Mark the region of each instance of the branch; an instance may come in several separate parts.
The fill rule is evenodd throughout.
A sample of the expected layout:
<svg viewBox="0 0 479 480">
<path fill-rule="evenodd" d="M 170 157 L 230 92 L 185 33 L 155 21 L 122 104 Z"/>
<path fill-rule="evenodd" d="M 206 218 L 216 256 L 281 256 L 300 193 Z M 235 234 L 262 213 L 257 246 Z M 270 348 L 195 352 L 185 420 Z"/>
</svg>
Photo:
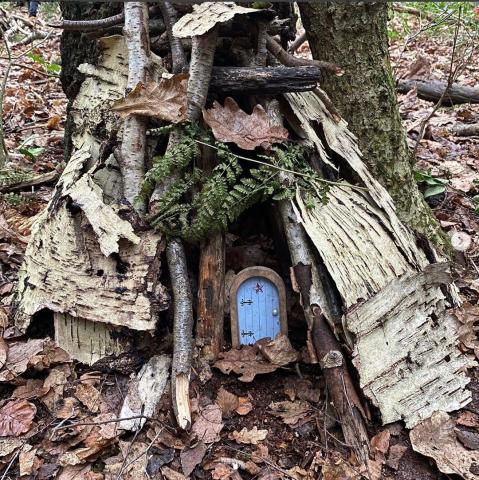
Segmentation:
<svg viewBox="0 0 479 480">
<path fill-rule="evenodd" d="M 101 19 L 93 20 L 63 20 L 61 24 L 46 24 L 53 28 L 62 29 L 65 31 L 82 31 L 95 30 L 107 28 L 115 25 L 122 24 L 125 20 L 125 14 L 126 13 L 122 12 L 116 15 Z"/>
<path fill-rule="evenodd" d="M 172 396 L 173 410 L 179 426 L 183 429 L 188 429 L 191 424 L 191 413 L 189 399 L 189 385 L 192 357 L 193 310 L 192 303 L 192 296 L 188 278 L 188 273 L 183 245 L 176 239 L 171 239 L 167 245 L 166 252 L 168 267 L 170 274 L 174 303 L 174 348 L 172 370 Z"/>
<path fill-rule="evenodd" d="M 123 176 L 124 196 L 132 206 L 139 193 L 145 172 L 146 129 L 147 125 L 146 119 L 137 115 L 131 115 L 123 122 L 123 136 L 119 154 L 120 168 Z M 149 76 L 150 50 L 148 24 L 148 7 L 146 3 L 138 2 L 125 2 L 125 23 L 124 30 L 128 51 L 128 64 L 129 68 L 127 88 L 131 91 L 139 82 L 146 83 Z M 140 212 L 145 211 L 145 206 L 138 204 L 134 206 Z"/>
<path fill-rule="evenodd" d="M 423 18 L 429 21 L 434 21 L 438 17 L 434 15 L 417 9 L 412 7 L 395 4 L 393 4 L 392 9 L 397 12 L 402 13 L 407 13 L 420 18 Z"/>
<path fill-rule="evenodd" d="M 181 39 L 174 36 L 172 31 L 173 25 L 177 22 L 178 18 L 176 10 L 170 2 L 166 0 L 160 1 L 160 7 L 167 33 L 171 50 L 172 60 L 172 73 L 181 73 L 186 64 L 186 58 Z"/>
<path fill-rule="evenodd" d="M 279 60 L 282 64 L 290 67 L 305 66 L 310 66 L 312 65 L 317 66 L 338 76 L 344 75 L 344 70 L 337 65 L 329 62 L 299 58 L 289 53 L 285 50 L 282 47 L 275 39 L 268 34 L 266 38 L 267 42 L 267 48 L 269 52 Z"/>
<path fill-rule="evenodd" d="M 0 193 L 9 192 L 14 192 L 29 189 L 33 187 L 38 186 L 49 184 L 56 182 L 60 176 L 59 172 L 54 170 L 50 172 L 40 175 L 34 177 L 29 180 L 13 183 L 6 185 L 0 186 Z"/>
<path fill-rule="evenodd" d="M 291 44 L 288 49 L 289 54 L 290 53 L 294 53 L 301 45 L 307 41 L 307 35 L 305 30 L 304 32 L 297 37 Z"/>
</svg>

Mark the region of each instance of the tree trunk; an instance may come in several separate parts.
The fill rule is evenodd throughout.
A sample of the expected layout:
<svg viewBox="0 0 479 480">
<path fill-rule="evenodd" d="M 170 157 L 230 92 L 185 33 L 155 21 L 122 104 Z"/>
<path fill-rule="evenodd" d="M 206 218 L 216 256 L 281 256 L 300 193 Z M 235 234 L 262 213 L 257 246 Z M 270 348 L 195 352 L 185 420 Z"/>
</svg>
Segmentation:
<svg viewBox="0 0 479 480">
<path fill-rule="evenodd" d="M 325 72 L 322 85 L 341 114 L 348 122 L 351 130 L 358 138 L 365 162 L 373 174 L 388 190 L 395 202 L 400 218 L 417 232 L 426 236 L 438 245 L 445 245 L 444 235 L 417 187 L 412 174 L 413 160 L 407 144 L 398 109 L 394 81 L 390 65 L 388 49 L 387 26 L 388 5 L 384 2 L 348 4 L 328 2 L 320 4 L 300 3 L 300 10 L 314 58 L 336 63 L 346 71 L 341 78 Z"/>
</svg>

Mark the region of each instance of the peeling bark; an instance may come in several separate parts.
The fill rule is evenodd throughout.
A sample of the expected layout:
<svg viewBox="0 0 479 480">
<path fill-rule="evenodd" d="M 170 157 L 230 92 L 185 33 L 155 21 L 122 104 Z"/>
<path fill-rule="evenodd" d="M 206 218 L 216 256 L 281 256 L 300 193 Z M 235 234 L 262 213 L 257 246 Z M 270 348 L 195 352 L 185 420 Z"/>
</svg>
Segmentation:
<svg viewBox="0 0 479 480">
<path fill-rule="evenodd" d="M 186 57 L 181 40 L 173 35 L 173 26 L 177 20 L 177 13 L 173 5 L 168 0 L 161 0 L 159 4 L 164 21 L 169 41 L 172 58 L 172 74 L 181 73 L 186 64 Z"/>
</svg>

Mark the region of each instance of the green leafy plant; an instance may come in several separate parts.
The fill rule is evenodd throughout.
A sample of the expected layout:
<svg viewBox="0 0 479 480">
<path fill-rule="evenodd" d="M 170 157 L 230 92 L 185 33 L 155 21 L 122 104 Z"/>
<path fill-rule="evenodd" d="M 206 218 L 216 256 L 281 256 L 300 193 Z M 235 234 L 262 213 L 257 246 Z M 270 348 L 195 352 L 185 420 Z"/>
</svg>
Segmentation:
<svg viewBox="0 0 479 480">
<path fill-rule="evenodd" d="M 414 173 L 414 177 L 417 183 L 422 187 L 423 193 L 424 198 L 427 198 L 444 193 L 449 182 L 447 179 L 440 178 L 434 177 L 428 172 L 416 170 Z"/>
<path fill-rule="evenodd" d="M 147 173 L 140 196 L 142 201 L 148 199 L 156 186 L 161 184 L 168 178 L 174 178 L 170 186 L 157 202 L 147 219 L 152 226 L 170 236 L 178 236 L 190 242 L 196 242 L 208 237 L 211 233 L 224 230 L 246 210 L 255 204 L 271 199 L 276 201 L 294 197 L 297 188 L 309 193 L 312 201 L 314 195 L 326 196 L 328 186 L 320 183 L 320 188 L 313 184 L 314 179 L 321 183 L 321 178 L 309 165 L 306 159 L 310 152 L 309 147 L 298 145 L 272 148 L 269 155 L 258 155 L 258 159 L 250 159 L 236 155 L 227 145 L 213 140 L 209 133 L 189 125 L 183 127 L 177 144 L 168 149 L 164 155 L 155 158 L 152 169 Z M 199 143 L 207 144 L 216 150 L 217 166 L 208 174 L 193 165 L 200 154 Z M 281 171 L 291 172 L 292 181 L 289 186 L 281 178 Z M 253 168 L 249 162 L 257 164 Z"/>
<path fill-rule="evenodd" d="M 27 146 L 19 148 L 19 152 L 27 157 L 28 159 L 33 160 L 41 155 L 45 150 L 43 147 L 38 147 L 34 146 L 28 147 L 30 146 Z"/>
<path fill-rule="evenodd" d="M 34 61 L 36 63 L 40 65 L 49 73 L 58 75 L 59 74 L 61 70 L 61 66 L 59 64 L 55 63 L 51 63 L 45 60 L 45 58 L 40 54 L 31 52 L 27 54 L 27 57 Z"/>
<path fill-rule="evenodd" d="M 7 186 L 13 184 L 30 180 L 34 175 L 30 172 L 20 169 L 8 166 L 6 167 L 0 170 L 0 186 Z"/>
<path fill-rule="evenodd" d="M 0 200 L 13 207 L 26 204 L 31 202 L 32 200 L 19 194 L 13 192 L 9 192 L 9 193 L 0 194 Z"/>
</svg>

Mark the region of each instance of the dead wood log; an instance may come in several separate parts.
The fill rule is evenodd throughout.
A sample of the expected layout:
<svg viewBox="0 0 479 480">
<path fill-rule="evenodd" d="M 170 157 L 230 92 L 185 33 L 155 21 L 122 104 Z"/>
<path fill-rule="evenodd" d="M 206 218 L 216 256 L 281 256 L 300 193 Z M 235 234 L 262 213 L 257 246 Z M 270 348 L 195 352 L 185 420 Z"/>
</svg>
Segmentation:
<svg viewBox="0 0 479 480">
<path fill-rule="evenodd" d="M 273 37 L 267 35 L 266 38 L 268 51 L 282 63 L 287 66 L 293 67 L 314 65 L 319 67 L 338 76 L 343 74 L 344 72 L 342 68 L 332 63 L 318 60 L 312 60 L 296 57 L 285 50 L 283 48 Z"/>
<path fill-rule="evenodd" d="M 44 174 L 38 175 L 34 177 L 29 180 L 18 182 L 0 186 L 0 193 L 9 192 L 16 192 L 30 189 L 33 187 L 51 184 L 57 181 L 61 174 L 57 171 L 53 171 Z"/>
<path fill-rule="evenodd" d="M 406 93 L 414 88 L 417 88 L 417 94 L 418 98 L 428 101 L 439 102 L 447 87 L 447 82 L 439 81 L 435 80 L 431 81 L 417 80 L 399 80 L 397 84 L 397 90 L 401 93 Z M 479 104 L 479 88 L 456 84 L 452 84 L 448 91 L 442 100 L 441 104 L 449 106 L 466 103 Z"/>
<path fill-rule="evenodd" d="M 128 62 L 129 68 L 127 89 L 131 90 L 140 82 L 146 83 L 149 77 L 150 51 L 148 25 L 148 7 L 146 3 L 138 2 L 125 2 L 125 23 L 124 30 L 128 51 Z M 145 118 L 135 115 L 131 115 L 124 121 L 122 143 L 120 148 L 119 161 L 123 178 L 124 196 L 132 206 L 138 194 L 145 174 L 145 161 L 146 135 L 147 122 Z M 136 205 L 139 212 L 144 211 L 144 205 Z"/>
<path fill-rule="evenodd" d="M 214 67 L 212 71 L 210 86 L 210 90 L 223 94 L 245 93 L 250 94 L 274 94 L 292 92 L 313 90 L 317 85 L 320 79 L 321 73 L 319 66 L 311 66 L 288 67 L 284 66 L 270 67 Z"/>
<path fill-rule="evenodd" d="M 458 125 L 454 125 L 449 128 L 450 131 L 453 135 L 458 136 L 466 137 L 471 136 L 479 136 L 479 124 L 460 124 Z"/>
<path fill-rule="evenodd" d="M 172 402 L 174 413 L 180 428 L 187 429 L 191 426 L 191 412 L 189 400 L 189 388 L 192 354 L 193 314 L 191 289 L 189 284 L 186 258 L 182 243 L 176 239 L 171 239 L 168 244 L 166 250 L 167 261 L 172 285 L 174 309 L 174 350 L 172 368 Z"/>
<path fill-rule="evenodd" d="M 400 13 L 405 13 L 421 18 L 423 18 L 429 21 L 433 21 L 439 18 L 439 15 L 434 15 L 417 9 L 413 7 L 406 6 L 397 4 L 393 4 L 393 10 Z"/>
</svg>

